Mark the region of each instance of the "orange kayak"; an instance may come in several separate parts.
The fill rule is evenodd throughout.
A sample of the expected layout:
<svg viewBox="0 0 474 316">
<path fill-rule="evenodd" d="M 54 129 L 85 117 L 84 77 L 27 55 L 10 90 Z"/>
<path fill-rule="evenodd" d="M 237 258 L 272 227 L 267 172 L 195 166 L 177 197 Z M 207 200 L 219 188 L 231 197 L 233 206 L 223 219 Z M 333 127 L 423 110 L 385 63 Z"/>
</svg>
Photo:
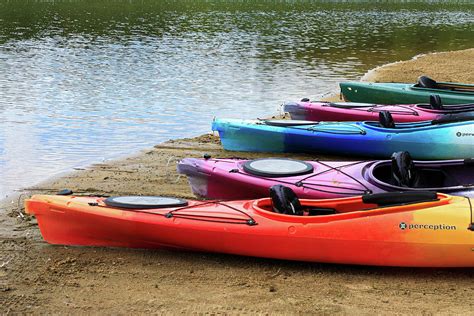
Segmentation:
<svg viewBox="0 0 474 316">
<path fill-rule="evenodd" d="M 108 198 L 50 195 L 36 195 L 26 201 L 26 212 L 36 216 L 43 238 L 49 243 L 67 245 L 155 248 L 162 247 L 280 259 L 320 262 L 385 266 L 436 267 L 474 267 L 474 242 L 473 203 L 468 198 L 429 192 L 406 192 L 384 193 L 355 197 L 320 200 L 300 200 L 285 187 L 271 188 L 271 198 L 234 201 L 201 201 L 164 199 L 165 203 L 154 204 L 149 201 L 163 202 L 162 197 L 124 197 Z"/>
</svg>

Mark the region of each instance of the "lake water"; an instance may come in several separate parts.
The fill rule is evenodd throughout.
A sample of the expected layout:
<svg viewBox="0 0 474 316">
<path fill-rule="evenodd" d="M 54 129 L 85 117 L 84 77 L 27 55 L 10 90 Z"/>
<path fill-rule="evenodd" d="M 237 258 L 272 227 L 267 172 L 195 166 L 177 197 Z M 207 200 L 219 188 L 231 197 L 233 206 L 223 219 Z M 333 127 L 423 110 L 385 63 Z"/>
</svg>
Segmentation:
<svg viewBox="0 0 474 316">
<path fill-rule="evenodd" d="M 153 0 L 131 1 L 0 1 L 0 197 L 20 188 L 32 185 L 57 173 L 72 167 L 132 153 L 165 140 L 208 132 L 213 116 L 251 118 L 262 117 L 277 112 L 281 103 L 306 97 L 314 99 L 335 90 L 339 81 L 358 78 L 368 70 L 382 64 L 409 58 L 420 53 L 468 48 L 473 46 L 474 32 L 474 6 L 468 1 L 371 2 L 305 1 L 161 1 Z"/>
</svg>

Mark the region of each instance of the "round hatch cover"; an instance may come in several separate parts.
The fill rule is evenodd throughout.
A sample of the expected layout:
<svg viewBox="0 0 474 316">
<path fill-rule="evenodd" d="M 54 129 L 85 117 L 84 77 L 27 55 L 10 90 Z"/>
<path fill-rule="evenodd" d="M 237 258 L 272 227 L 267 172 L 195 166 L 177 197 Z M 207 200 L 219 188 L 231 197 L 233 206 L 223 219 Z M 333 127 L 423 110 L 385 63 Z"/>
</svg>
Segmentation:
<svg viewBox="0 0 474 316">
<path fill-rule="evenodd" d="M 251 174 L 268 177 L 285 177 L 302 175 L 306 174 L 311 173 L 314 169 L 312 165 L 306 162 L 298 160 L 279 158 L 262 158 L 264 159 L 259 159 L 247 161 L 243 166 L 243 169 L 247 172 Z"/>
<path fill-rule="evenodd" d="M 186 200 L 172 197 L 152 196 L 119 196 L 117 197 L 111 197 L 104 200 L 104 203 L 109 206 L 122 208 L 137 209 L 151 209 L 158 208 L 179 207 L 188 205 L 188 202 Z"/>
<path fill-rule="evenodd" d="M 291 126 L 309 125 L 313 125 L 318 123 L 314 121 L 300 120 L 264 120 L 264 122 L 266 125 L 275 126 L 282 126 L 280 127 Z"/>
</svg>

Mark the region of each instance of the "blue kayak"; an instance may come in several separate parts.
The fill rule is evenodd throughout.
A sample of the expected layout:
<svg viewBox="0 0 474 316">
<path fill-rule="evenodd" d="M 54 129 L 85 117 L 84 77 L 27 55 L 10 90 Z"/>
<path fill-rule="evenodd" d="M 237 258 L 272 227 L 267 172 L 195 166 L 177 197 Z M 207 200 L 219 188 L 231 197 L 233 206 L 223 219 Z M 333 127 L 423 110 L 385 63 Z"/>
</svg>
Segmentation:
<svg viewBox="0 0 474 316">
<path fill-rule="evenodd" d="M 474 157 L 474 113 L 467 113 L 447 115 L 437 120 L 412 123 L 393 123 L 390 113 L 381 111 L 379 122 L 319 122 L 283 120 L 252 120 L 214 119 L 212 126 L 212 131 L 218 131 L 224 149 L 234 151 L 324 153 L 349 156 L 361 156 L 383 158 L 389 158 L 393 152 L 402 151 L 409 151 L 415 159 L 446 159 L 469 158 Z"/>
</svg>

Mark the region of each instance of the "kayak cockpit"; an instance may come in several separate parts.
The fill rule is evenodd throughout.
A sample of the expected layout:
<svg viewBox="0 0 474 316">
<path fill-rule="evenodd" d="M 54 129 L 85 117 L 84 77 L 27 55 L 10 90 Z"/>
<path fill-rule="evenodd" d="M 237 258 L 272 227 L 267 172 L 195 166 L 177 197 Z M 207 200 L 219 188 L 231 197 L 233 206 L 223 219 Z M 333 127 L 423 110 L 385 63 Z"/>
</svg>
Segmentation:
<svg viewBox="0 0 474 316">
<path fill-rule="evenodd" d="M 421 109 L 430 111 L 431 110 L 438 111 L 441 113 L 456 113 L 472 111 L 474 110 L 474 104 L 464 104 L 448 105 L 444 105 L 440 96 L 436 94 L 432 94 L 434 95 L 430 95 L 430 103 L 428 104 L 417 104 L 416 107 Z"/>
<path fill-rule="evenodd" d="M 367 121 L 362 123 L 366 126 L 374 128 L 391 129 L 395 129 L 399 130 L 416 128 L 429 126 L 433 123 L 430 121 L 413 122 L 407 123 L 395 123 L 394 119 L 389 111 L 384 110 L 379 112 L 379 121 Z"/>
<path fill-rule="evenodd" d="M 270 188 L 270 193 L 271 197 L 257 200 L 253 203 L 252 208 L 259 214 L 276 220 L 306 222 L 314 222 L 344 219 L 408 211 L 414 211 L 420 209 L 448 204 L 451 198 L 444 194 L 428 191 L 413 191 L 395 192 L 372 194 L 356 197 L 334 199 L 318 200 L 299 200 L 295 194 L 290 188 L 280 185 L 276 185 Z"/>
<path fill-rule="evenodd" d="M 430 89 L 443 90 L 457 92 L 463 92 L 474 93 L 474 85 L 451 83 L 438 82 L 426 76 L 420 76 L 417 81 L 418 82 L 412 86 L 415 88 Z"/>
<path fill-rule="evenodd" d="M 474 164 L 470 159 L 433 162 L 414 162 L 409 153 L 405 152 L 397 152 L 392 155 L 390 162 L 386 161 L 377 163 L 369 170 L 369 178 L 380 185 L 393 187 L 402 190 L 403 188 L 444 190 L 461 186 L 465 188 L 472 187 L 474 182 Z"/>
<path fill-rule="evenodd" d="M 395 123 L 394 119 L 389 111 L 379 111 L 379 122 L 371 121 L 364 122 L 365 125 L 370 127 L 399 130 L 424 127 L 428 127 L 432 125 L 439 125 L 453 123 L 459 123 L 471 121 L 474 121 L 474 114 L 472 111 L 462 112 L 457 112 L 449 114 L 445 114 L 440 116 L 436 119 L 431 121 L 424 121 L 408 123 Z"/>
</svg>

